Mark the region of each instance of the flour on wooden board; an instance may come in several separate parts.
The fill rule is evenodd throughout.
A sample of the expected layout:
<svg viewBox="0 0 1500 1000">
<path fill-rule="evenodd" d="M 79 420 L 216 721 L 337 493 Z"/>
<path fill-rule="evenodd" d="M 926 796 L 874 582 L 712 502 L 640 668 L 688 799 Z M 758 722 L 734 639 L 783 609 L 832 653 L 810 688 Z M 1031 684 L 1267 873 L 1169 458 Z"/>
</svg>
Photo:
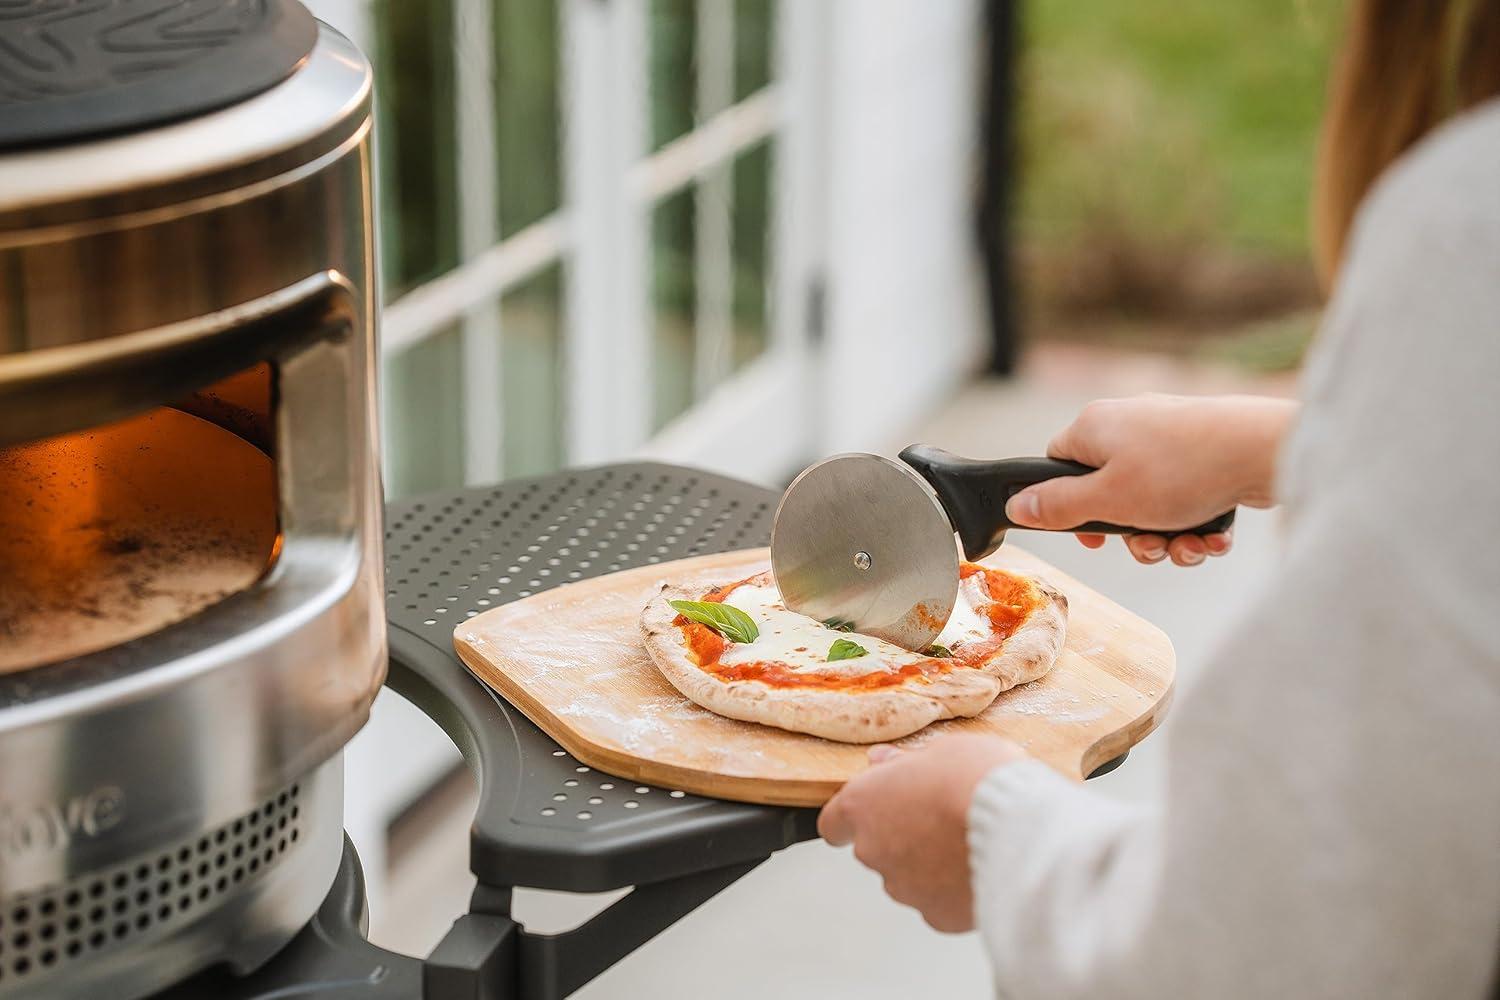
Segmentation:
<svg viewBox="0 0 1500 1000">
<path fill-rule="evenodd" d="M 601 735 L 617 742 L 628 751 L 638 749 L 645 740 L 670 743 L 676 739 L 676 732 L 655 713 L 647 712 L 640 715 L 627 716 L 617 711 L 611 703 L 601 698 L 579 699 L 556 709 L 557 715 L 573 719 L 598 723 L 605 727 Z"/>
<path fill-rule="evenodd" d="M 618 704 L 610 700 L 606 691 L 584 693 L 566 705 L 556 709 L 556 715 L 597 724 L 599 738 L 615 741 L 626 750 L 638 750 L 646 741 L 661 747 L 675 742 L 683 731 L 670 723 L 706 721 L 714 725 L 741 726 L 746 724 L 715 715 L 684 698 L 666 697 L 645 699 L 632 705 L 633 715 L 622 712 Z M 713 753 L 714 747 L 701 748 Z"/>
<path fill-rule="evenodd" d="M 1080 695 L 1042 682 L 1024 684 L 1001 695 L 987 711 L 996 714 L 1011 714 L 1029 716 L 1043 716 L 1062 723 L 1082 723 L 1096 720 L 1106 714 L 1106 708 L 1098 703 L 1089 704 Z"/>
</svg>

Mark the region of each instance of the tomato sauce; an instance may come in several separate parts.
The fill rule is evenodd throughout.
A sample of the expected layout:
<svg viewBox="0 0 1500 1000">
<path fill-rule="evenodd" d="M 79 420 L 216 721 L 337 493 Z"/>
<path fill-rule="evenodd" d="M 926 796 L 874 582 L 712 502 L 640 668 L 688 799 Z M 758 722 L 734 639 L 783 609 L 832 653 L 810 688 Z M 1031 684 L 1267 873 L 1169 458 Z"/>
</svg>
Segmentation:
<svg viewBox="0 0 1500 1000">
<path fill-rule="evenodd" d="M 701 667 L 707 667 L 717 662 L 727 648 L 729 642 L 712 629 L 700 623 L 693 622 L 678 614 L 673 623 L 681 629 L 692 660 Z"/>
<path fill-rule="evenodd" d="M 779 688 L 810 688 L 864 691 L 897 686 L 914 677 L 925 677 L 945 672 L 951 668 L 946 660 L 931 658 L 912 664 L 907 664 L 894 671 L 877 671 L 856 675 L 843 674 L 830 671 L 795 671 L 784 664 L 757 662 L 728 665 L 719 663 L 708 665 L 704 668 L 725 681 L 754 680 Z"/>
<path fill-rule="evenodd" d="M 1037 592 L 1029 580 L 991 569 L 984 569 L 986 589 L 992 602 L 984 610 L 999 638 L 1004 639 L 1012 635 L 1037 606 L 1038 598 Z"/>
<path fill-rule="evenodd" d="M 733 590 L 753 579 L 752 577 L 716 588 L 705 593 L 700 600 L 706 603 L 722 603 Z"/>
</svg>

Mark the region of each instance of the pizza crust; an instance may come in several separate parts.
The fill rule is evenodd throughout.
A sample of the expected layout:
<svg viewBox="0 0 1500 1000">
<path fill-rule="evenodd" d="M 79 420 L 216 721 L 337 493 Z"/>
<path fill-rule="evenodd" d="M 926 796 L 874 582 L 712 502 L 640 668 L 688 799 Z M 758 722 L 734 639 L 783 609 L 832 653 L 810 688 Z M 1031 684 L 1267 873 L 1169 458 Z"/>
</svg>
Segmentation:
<svg viewBox="0 0 1500 1000">
<path fill-rule="evenodd" d="M 977 667 L 957 667 L 916 688 L 903 686 L 864 691 L 844 691 L 773 687 L 755 680 L 724 680 L 700 668 L 690 659 L 681 629 L 674 624 L 677 614 L 668 601 L 701 599 L 708 587 L 689 588 L 664 584 L 643 609 L 640 625 L 646 650 L 662 674 L 688 699 L 720 715 L 849 743 L 871 743 L 892 740 L 914 733 L 935 721 L 978 715 L 1003 691 L 1041 677 L 1052 667 L 1065 639 L 1067 600 L 1058 590 L 1032 578 L 1043 599 L 997 653 Z M 840 634 L 829 630 L 831 639 Z"/>
</svg>

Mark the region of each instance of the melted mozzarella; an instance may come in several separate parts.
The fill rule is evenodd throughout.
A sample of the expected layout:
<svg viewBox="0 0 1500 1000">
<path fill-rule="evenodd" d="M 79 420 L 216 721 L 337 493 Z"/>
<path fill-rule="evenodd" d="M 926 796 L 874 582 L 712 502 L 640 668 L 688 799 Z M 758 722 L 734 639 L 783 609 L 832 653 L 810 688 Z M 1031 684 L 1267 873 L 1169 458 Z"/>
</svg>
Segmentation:
<svg viewBox="0 0 1500 1000">
<path fill-rule="evenodd" d="M 919 662 L 927 657 L 875 637 L 856 632 L 846 633 L 831 629 L 813 618 L 786 610 L 776 586 L 743 584 L 732 591 L 725 602 L 748 614 L 756 623 L 760 634 L 752 644 L 730 643 L 718 660 L 727 665 L 765 661 L 783 664 L 798 672 L 817 671 L 855 675 L 894 671 L 905 665 Z M 976 603 L 987 601 L 976 575 L 961 582 L 953 613 L 936 642 L 952 649 L 954 644 L 989 635 L 990 620 L 976 609 Z M 837 639 L 849 639 L 867 650 L 869 655 L 831 662 L 826 659 L 831 646 Z"/>
<path fill-rule="evenodd" d="M 991 637 L 992 625 L 987 615 L 980 611 L 979 607 L 990 602 L 981 573 L 976 573 L 961 580 L 952 615 L 934 642 L 952 650 L 957 646 L 979 639 Z"/>
</svg>

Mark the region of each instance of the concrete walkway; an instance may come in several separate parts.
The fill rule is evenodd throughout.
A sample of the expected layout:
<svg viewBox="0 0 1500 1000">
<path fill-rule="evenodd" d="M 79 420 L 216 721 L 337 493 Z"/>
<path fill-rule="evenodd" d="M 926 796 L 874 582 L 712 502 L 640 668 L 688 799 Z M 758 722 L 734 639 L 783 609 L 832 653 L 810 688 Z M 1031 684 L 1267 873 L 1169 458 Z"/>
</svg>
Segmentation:
<svg viewBox="0 0 1500 1000">
<path fill-rule="evenodd" d="M 716 998 L 840 998 L 984 997 L 990 995 L 986 962 L 974 935 L 944 936 L 929 930 L 915 913 L 887 900 L 876 877 L 856 864 L 848 852 L 813 842 L 780 854 L 586 987 L 578 996 L 588 998 L 652 996 L 656 1000 Z M 1172 392 L 1291 391 L 1287 379 L 1262 380 L 1159 358 L 1109 354 L 1093 349 L 1058 347 L 1035 351 L 1021 379 L 975 383 L 902 441 L 869 441 L 867 448 L 890 453 L 919 440 L 978 457 L 1042 453 L 1047 439 L 1092 398 L 1151 390 Z M 1274 561 L 1274 515 L 1251 511 L 1241 513 L 1234 553 L 1195 568 L 1137 565 L 1116 541 L 1098 553 L 1083 549 L 1069 536 L 1014 532 L 1008 544 L 1020 544 L 1165 629 L 1178 652 L 1179 696 L 1210 657 L 1215 641 Z M 463 905 L 470 883 L 465 870 L 466 803 L 459 801 L 431 831 L 393 880 L 393 904 L 372 930 L 374 939 L 400 950 L 424 954 Z M 608 901 L 561 894 L 517 891 L 515 913 L 528 926 L 545 932 L 576 925 Z M 1095 782 L 1102 791 L 1128 799 L 1144 796 L 1162 780 L 1162 748 L 1171 735 L 1169 724 L 1139 747 L 1120 770 Z"/>
</svg>

